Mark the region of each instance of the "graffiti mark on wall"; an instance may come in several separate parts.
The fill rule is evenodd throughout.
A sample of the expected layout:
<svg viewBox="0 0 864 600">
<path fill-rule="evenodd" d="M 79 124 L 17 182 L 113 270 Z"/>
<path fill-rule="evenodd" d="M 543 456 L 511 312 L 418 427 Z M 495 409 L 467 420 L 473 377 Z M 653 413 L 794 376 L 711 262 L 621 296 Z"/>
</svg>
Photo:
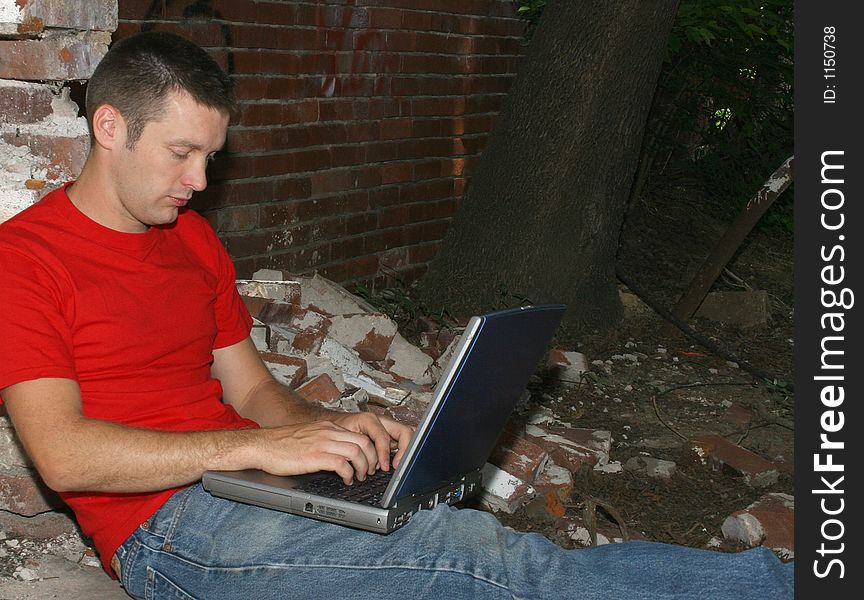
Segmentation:
<svg viewBox="0 0 864 600">
<path fill-rule="evenodd" d="M 215 19 L 221 20 L 222 16 L 218 10 L 213 7 L 212 0 L 194 0 L 182 9 L 181 23 L 191 25 L 210 22 Z M 169 7 L 182 4 L 183 0 L 176 2 L 172 0 L 153 0 L 142 18 L 141 31 L 150 31 L 155 29 L 158 24 L 156 21 L 163 19 Z M 222 23 L 220 27 L 222 46 L 226 48 L 232 48 L 232 37 L 229 25 Z M 227 74 L 234 74 L 234 55 L 229 51 L 227 55 Z"/>
<path fill-rule="evenodd" d="M 361 20 L 365 15 L 365 9 L 356 10 L 356 0 L 349 0 L 342 10 L 339 28 L 330 32 L 336 42 L 335 47 L 332 51 L 335 56 L 337 52 L 352 51 L 352 60 L 348 74 L 367 73 L 369 65 L 369 55 L 367 51 L 375 40 L 380 36 L 380 32 L 358 31 L 350 28 L 355 19 Z M 322 78 L 319 95 L 330 98 L 334 95 L 338 75 L 345 75 L 345 72 L 339 73 L 338 63 L 331 73 L 325 74 Z M 362 85 L 360 80 L 350 77 L 342 80 L 342 93 L 358 91 Z M 317 24 L 320 28 L 325 26 L 322 11 L 328 10 L 327 6 L 319 5 L 319 11 L 316 17 Z"/>
</svg>

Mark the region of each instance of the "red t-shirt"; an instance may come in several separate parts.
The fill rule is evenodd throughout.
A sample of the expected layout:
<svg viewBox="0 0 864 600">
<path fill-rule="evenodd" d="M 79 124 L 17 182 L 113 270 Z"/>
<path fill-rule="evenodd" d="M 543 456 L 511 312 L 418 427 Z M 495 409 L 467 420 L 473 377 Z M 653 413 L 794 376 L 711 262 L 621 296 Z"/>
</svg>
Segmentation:
<svg viewBox="0 0 864 600">
<path fill-rule="evenodd" d="M 175 223 L 136 234 L 118 232 L 97 224 L 75 208 L 63 188 L 52 193 L 0 226 L 0 389 L 19 382 L 49 377 L 74 379 L 80 385 L 84 416 L 152 429 L 182 431 L 255 427 L 255 423 L 239 416 L 231 407 L 221 403 L 221 383 L 211 377 L 212 350 L 238 343 L 250 333 L 251 319 L 236 291 L 234 266 L 206 219 L 191 211 L 182 211 Z M 92 538 L 106 567 L 117 547 L 164 503 L 176 489 L 152 493 L 116 494 L 79 492 L 60 494 L 73 510 L 84 533 Z"/>
</svg>

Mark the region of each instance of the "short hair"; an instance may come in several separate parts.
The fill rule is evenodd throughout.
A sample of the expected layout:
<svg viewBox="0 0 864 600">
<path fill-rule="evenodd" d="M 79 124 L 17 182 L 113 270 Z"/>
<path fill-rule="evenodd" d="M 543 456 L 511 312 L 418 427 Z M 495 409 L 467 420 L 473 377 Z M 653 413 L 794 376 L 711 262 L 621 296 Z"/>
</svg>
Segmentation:
<svg viewBox="0 0 864 600">
<path fill-rule="evenodd" d="M 86 105 L 91 136 L 93 135 L 92 115 L 99 106 L 109 104 L 115 107 L 123 117 L 127 126 L 127 147 L 133 148 L 147 123 L 157 119 L 163 110 L 169 94 L 173 92 L 185 92 L 201 105 L 231 114 L 237 109 L 232 81 L 209 54 L 197 45 L 175 34 L 164 32 L 144 32 L 122 39 L 112 46 L 95 70 L 87 86 Z"/>
</svg>

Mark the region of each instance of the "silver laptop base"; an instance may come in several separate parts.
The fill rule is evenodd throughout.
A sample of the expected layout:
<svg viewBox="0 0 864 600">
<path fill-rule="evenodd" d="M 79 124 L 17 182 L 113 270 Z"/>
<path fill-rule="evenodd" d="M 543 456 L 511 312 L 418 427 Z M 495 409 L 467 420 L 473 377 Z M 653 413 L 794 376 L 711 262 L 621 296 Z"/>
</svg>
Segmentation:
<svg viewBox="0 0 864 600">
<path fill-rule="evenodd" d="M 452 505 L 479 493 L 482 478 L 480 470 L 471 472 L 450 485 L 430 494 L 414 495 L 400 498 L 389 508 L 365 505 L 317 495 L 291 488 L 286 489 L 284 484 L 286 479 L 253 470 L 237 472 L 206 472 L 202 481 L 204 488 L 213 495 L 235 501 L 383 534 L 387 534 L 403 526 L 420 510 L 429 510 L 442 503 Z"/>
</svg>

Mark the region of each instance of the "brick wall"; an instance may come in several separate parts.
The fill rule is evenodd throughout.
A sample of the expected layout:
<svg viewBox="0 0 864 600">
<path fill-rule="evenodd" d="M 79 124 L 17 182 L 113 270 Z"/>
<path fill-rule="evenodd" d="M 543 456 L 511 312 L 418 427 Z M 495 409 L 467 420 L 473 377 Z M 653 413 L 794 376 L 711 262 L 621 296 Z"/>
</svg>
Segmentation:
<svg viewBox="0 0 864 600">
<path fill-rule="evenodd" d="M 0 0 L 0 222 L 34 202 L 48 190 L 77 175 L 83 165 L 89 145 L 86 121 L 78 116 L 78 105 L 69 97 L 81 93 L 82 81 L 90 77 L 95 66 L 107 50 L 111 33 L 117 26 L 117 0 L 92 0 L 87 3 L 69 0 Z"/>
<path fill-rule="evenodd" d="M 208 217 L 227 246 L 242 278 L 265 266 L 299 272 L 315 270 L 340 283 L 369 278 L 393 268 L 407 281 L 419 275 L 437 250 L 496 117 L 522 51 L 522 24 L 515 16 L 513 0 L 334 0 L 323 2 L 232 0 L 120 0 L 116 40 L 142 29 L 173 30 L 208 48 L 235 80 L 241 109 L 230 130 L 225 154 L 210 168 L 211 187 L 197 198 L 195 207 Z"/>
</svg>

